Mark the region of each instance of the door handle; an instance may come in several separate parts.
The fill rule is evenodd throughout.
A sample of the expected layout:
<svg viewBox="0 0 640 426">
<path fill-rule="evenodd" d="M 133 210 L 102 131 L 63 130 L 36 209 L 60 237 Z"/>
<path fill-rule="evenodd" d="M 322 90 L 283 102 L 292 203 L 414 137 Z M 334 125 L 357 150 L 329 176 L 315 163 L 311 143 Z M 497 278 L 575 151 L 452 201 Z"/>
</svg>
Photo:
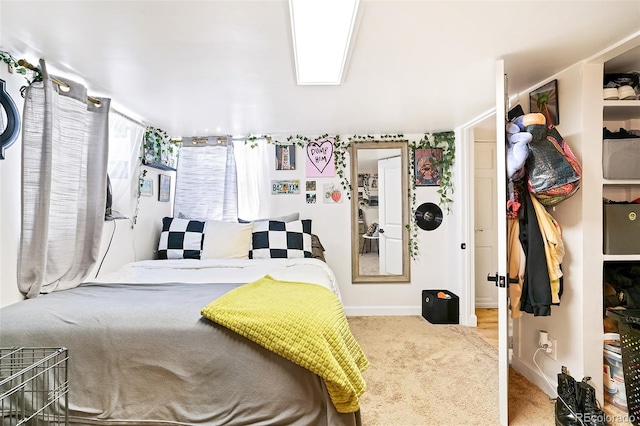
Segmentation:
<svg viewBox="0 0 640 426">
<path fill-rule="evenodd" d="M 495 285 L 501 288 L 506 288 L 507 286 L 507 281 L 506 276 L 503 276 L 499 275 L 496 271 L 495 275 L 488 274 L 487 277 L 487 281 L 493 282 L 497 283 Z M 508 281 L 512 282 L 511 280 Z"/>
<path fill-rule="evenodd" d="M 477 232 L 481 232 L 485 230 L 484 229 L 480 229 L 477 228 L 473 229 Z"/>
<path fill-rule="evenodd" d="M 380 228 L 379 231 L 379 233 L 384 233 L 385 232 L 384 229 Z"/>
</svg>

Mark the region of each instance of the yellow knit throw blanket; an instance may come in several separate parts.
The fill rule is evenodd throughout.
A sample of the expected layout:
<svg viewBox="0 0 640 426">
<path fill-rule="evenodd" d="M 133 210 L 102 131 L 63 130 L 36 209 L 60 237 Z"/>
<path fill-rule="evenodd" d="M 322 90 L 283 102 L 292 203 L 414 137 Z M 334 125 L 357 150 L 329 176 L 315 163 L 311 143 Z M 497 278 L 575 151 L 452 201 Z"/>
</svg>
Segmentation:
<svg viewBox="0 0 640 426">
<path fill-rule="evenodd" d="M 340 300 L 330 289 L 316 284 L 279 281 L 267 275 L 260 279 L 232 290 L 208 304 L 201 312 L 203 316 L 239 334 L 320 376 L 324 381 L 332 401 L 339 413 L 356 412 L 359 408 L 359 397 L 367 390 L 362 373 L 370 364 L 350 331 Z"/>
</svg>

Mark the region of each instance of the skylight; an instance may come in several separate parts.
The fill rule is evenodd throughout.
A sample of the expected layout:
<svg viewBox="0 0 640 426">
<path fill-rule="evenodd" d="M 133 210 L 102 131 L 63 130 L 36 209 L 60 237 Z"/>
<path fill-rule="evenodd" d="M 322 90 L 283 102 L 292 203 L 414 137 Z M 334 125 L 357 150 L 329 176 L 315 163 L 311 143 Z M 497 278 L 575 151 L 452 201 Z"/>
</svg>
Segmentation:
<svg viewBox="0 0 640 426">
<path fill-rule="evenodd" d="M 347 60 L 353 29 L 360 0 L 289 0 L 289 6 L 292 29 L 294 54 L 296 66 L 297 81 L 299 85 L 341 85 L 344 70 Z"/>
</svg>

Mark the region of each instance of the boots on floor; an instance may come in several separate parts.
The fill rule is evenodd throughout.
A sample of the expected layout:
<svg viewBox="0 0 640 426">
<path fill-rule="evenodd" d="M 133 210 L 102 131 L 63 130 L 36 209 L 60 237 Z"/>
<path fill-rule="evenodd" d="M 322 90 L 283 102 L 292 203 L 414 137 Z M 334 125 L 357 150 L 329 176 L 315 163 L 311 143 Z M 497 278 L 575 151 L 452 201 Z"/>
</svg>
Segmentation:
<svg viewBox="0 0 640 426">
<path fill-rule="evenodd" d="M 555 422 L 556 426 L 582 426 L 578 418 L 580 414 L 580 410 L 578 406 L 577 393 L 576 395 L 577 385 L 575 379 L 567 373 L 566 367 L 562 367 L 562 372 L 558 374 L 557 398 L 555 402 Z"/>
<path fill-rule="evenodd" d="M 577 395 L 578 405 L 580 412 L 579 416 L 582 423 L 586 426 L 607 426 L 606 415 L 602 409 L 598 405 L 595 393 L 595 388 L 588 384 L 590 377 L 585 377 L 582 381 L 577 383 Z"/>
</svg>

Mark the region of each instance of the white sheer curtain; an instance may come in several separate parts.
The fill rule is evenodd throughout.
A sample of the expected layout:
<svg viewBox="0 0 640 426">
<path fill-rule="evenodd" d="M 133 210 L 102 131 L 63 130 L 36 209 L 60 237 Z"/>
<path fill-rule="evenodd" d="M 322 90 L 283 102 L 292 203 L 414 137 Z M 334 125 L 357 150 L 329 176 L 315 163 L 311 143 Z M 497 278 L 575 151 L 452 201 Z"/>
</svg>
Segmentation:
<svg viewBox="0 0 640 426">
<path fill-rule="evenodd" d="M 109 119 L 109 148 L 108 171 L 112 187 L 112 212 L 131 218 L 134 215 L 139 188 L 139 183 L 141 146 L 144 135 L 145 127 L 111 108 Z"/>
<path fill-rule="evenodd" d="M 109 99 L 98 98 L 101 105 L 97 106 L 87 100 L 87 89 L 78 83 L 59 78 L 70 86 L 68 90 L 61 90 L 49 77 L 44 60 L 39 60 L 44 80 L 33 84 L 27 89 L 23 117 L 22 221 L 18 275 L 18 287 L 27 297 L 75 287 L 80 284 L 90 271 L 98 258 L 104 220 L 106 179 L 108 151 L 108 125 Z"/>
<path fill-rule="evenodd" d="M 205 145 L 192 147 L 188 146 L 191 138 L 183 138 L 183 145 L 179 150 L 176 180 L 176 191 L 174 203 L 174 216 L 200 220 L 214 220 L 237 221 L 238 215 L 238 194 L 236 164 L 234 154 L 233 144 Z M 210 137 L 211 143 L 215 144 L 216 137 Z"/>
<path fill-rule="evenodd" d="M 269 178 L 269 164 L 268 143 L 266 139 L 262 138 L 252 142 L 247 141 L 244 139 L 234 141 L 234 151 L 236 160 L 238 189 L 238 217 L 247 220 L 253 220 L 267 217 L 269 213 L 270 185 Z"/>
</svg>

